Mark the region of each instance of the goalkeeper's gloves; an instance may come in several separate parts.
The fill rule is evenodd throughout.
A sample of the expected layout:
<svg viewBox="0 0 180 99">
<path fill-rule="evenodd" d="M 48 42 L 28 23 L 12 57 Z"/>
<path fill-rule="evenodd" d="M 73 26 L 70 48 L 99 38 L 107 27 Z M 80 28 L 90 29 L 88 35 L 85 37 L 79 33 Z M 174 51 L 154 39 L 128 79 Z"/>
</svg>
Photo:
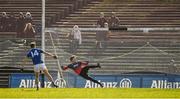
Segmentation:
<svg viewBox="0 0 180 99">
<path fill-rule="evenodd" d="M 64 66 L 61 66 L 61 69 L 64 70 Z"/>
</svg>

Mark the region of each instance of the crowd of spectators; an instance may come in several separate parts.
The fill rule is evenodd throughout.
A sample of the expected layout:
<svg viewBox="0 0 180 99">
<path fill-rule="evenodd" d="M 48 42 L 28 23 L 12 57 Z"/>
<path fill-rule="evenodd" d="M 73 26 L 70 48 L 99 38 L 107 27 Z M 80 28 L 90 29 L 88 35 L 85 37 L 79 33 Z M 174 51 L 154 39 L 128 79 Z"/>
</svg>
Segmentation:
<svg viewBox="0 0 180 99">
<path fill-rule="evenodd" d="M 33 27 L 33 20 L 32 16 L 30 12 L 26 12 L 26 14 L 23 14 L 23 12 L 19 12 L 19 14 L 16 14 L 12 12 L 8 14 L 6 12 L 2 12 L 1 16 L 0 17 L 0 32 L 17 32 L 17 38 L 34 38 L 35 36 L 35 30 Z M 119 18 L 117 17 L 115 12 L 112 12 L 110 17 L 108 18 L 107 19 L 102 11 L 100 14 L 99 20 L 98 18 L 97 23 L 97 27 L 100 28 L 118 28 L 120 24 Z M 81 33 L 77 25 L 76 24 L 73 28 L 72 33 L 69 33 L 68 36 L 70 40 L 71 43 L 70 44 L 71 53 L 77 52 L 76 51 L 77 48 L 78 50 L 78 46 L 81 45 L 82 41 Z M 99 48 L 106 48 L 106 42 L 108 39 L 109 32 L 105 32 L 101 31 L 96 33 L 96 47 Z"/>
<path fill-rule="evenodd" d="M 100 15 L 100 17 L 97 22 L 97 27 L 101 27 L 104 28 L 106 23 L 107 25 L 108 23 L 108 27 L 111 28 L 118 28 L 120 24 L 119 18 L 117 17 L 115 12 L 112 12 L 110 17 L 108 18 L 105 17 L 103 12 L 101 12 Z"/>
<path fill-rule="evenodd" d="M 19 13 L 16 17 L 15 13 L 11 12 L 10 14 L 9 12 L 9 16 L 6 12 L 2 12 L 1 16 L 0 17 L 0 32 L 17 32 L 17 37 L 20 38 L 34 38 L 35 34 L 35 31 L 33 27 L 33 20 L 30 12 L 27 12 L 24 16 L 23 12 L 19 12 Z"/>
<path fill-rule="evenodd" d="M 103 11 L 102 13 L 101 11 L 99 19 L 97 21 L 97 27 L 100 28 L 104 28 L 115 29 L 120 27 L 120 22 L 118 17 L 117 17 L 115 12 L 112 12 L 110 17 L 109 18 L 105 18 Z M 106 48 L 107 43 L 106 43 L 108 39 L 111 32 L 109 30 L 108 32 L 100 31 L 101 32 L 97 32 L 96 35 L 96 48 L 99 48 L 97 49 L 102 48 Z"/>
</svg>

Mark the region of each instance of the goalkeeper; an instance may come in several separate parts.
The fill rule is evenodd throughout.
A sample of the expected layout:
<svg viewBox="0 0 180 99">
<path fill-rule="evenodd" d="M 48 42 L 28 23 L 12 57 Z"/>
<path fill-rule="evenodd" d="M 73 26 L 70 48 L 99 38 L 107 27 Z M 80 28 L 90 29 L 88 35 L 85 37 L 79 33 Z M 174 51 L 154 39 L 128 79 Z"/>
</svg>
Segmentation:
<svg viewBox="0 0 180 99">
<path fill-rule="evenodd" d="M 96 80 L 92 78 L 88 75 L 88 70 L 91 68 L 101 68 L 100 64 L 98 62 L 97 66 L 89 66 L 88 63 L 90 62 L 86 61 L 77 61 L 76 59 L 76 55 L 75 57 L 74 55 L 70 57 L 70 62 L 72 63 L 66 66 L 61 66 L 62 69 L 65 70 L 69 68 L 73 70 L 75 73 L 84 78 L 98 84 L 102 87 L 104 86 L 99 82 Z"/>
</svg>

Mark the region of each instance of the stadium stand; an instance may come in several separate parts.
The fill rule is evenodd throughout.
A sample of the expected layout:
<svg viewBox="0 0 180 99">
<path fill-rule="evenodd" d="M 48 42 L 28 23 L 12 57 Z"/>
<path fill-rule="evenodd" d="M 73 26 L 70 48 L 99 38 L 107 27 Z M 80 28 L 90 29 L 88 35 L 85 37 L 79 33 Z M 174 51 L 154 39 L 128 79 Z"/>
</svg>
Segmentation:
<svg viewBox="0 0 180 99">
<path fill-rule="evenodd" d="M 0 67 L 2 67 L 0 78 L 3 78 L 1 82 L 0 80 L 0 87 L 9 87 L 6 85 L 4 85 L 4 81 L 5 77 L 7 82 L 8 77 L 8 74 L 15 72 L 17 68 L 19 70 L 20 67 L 18 66 L 22 64 L 22 59 L 25 57 L 20 57 L 25 55 L 25 49 L 27 45 L 24 46 L 24 41 L 22 41 L 17 38 L 16 37 L 17 33 L 15 32 L 0 32 L 0 43 L 1 47 L 0 56 Z M 36 29 L 37 34 L 36 36 L 38 44 L 40 44 L 41 39 L 40 36 L 40 32 L 39 34 L 41 27 L 41 13 L 42 9 L 41 8 L 42 2 L 38 0 L 1 0 L 0 3 L 0 11 L 2 12 L 6 12 L 8 16 L 11 12 L 15 13 L 16 18 L 17 17 L 19 12 L 23 12 L 25 14 L 26 12 L 30 12 L 32 14 L 33 20 L 33 24 Z M 46 3 L 46 26 L 47 26 L 52 23 L 65 17 L 69 14 L 80 8 L 84 6 L 91 1 L 89 0 L 48 0 Z M 32 67 L 32 66 L 29 62 L 30 67 Z M 7 69 L 11 69 L 11 71 L 10 71 Z M 6 72 L 6 74 L 3 73 Z M 14 72 L 13 70 L 14 68 Z"/>
<path fill-rule="evenodd" d="M 95 33 L 83 33 L 83 43 L 78 50 L 77 56 L 88 56 L 93 57 L 97 56 L 98 61 L 93 62 L 100 62 L 103 66 L 103 70 L 95 70 L 95 72 L 100 74 L 107 73 L 112 73 L 116 74 L 130 72 L 145 71 L 149 71 L 164 72 L 168 73 L 168 67 L 170 59 L 175 59 L 177 64 L 179 64 L 179 56 L 175 56 L 179 54 L 179 31 L 153 31 L 153 30 L 148 33 L 140 32 L 133 32 L 119 31 L 117 32 L 111 31 L 112 33 L 108 42 L 108 46 L 104 51 L 100 50 L 97 54 L 94 46 L 95 40 Z M 91 3 L 87 6 L 77 11 L 65 18 L 55 24 L 52 24 L 51 27 L 66 28 L 72 28 L 75 24 L 81 27 L 87 28 L 96 27 L 96 23 L 100 12 L 104 12 L 106 17 L 110 16 L 111 12 L 116 12 L 117 16 L 119 17 L 121 26 L 129 28 L 151 28 L 155 27 L 158 28 L 179 27 L 179 15 L 180 15 L 178 11 L 180 2 L 176 1 L 174 2 L 151 0 L 146 1 L 142 0 L 114 0 L 117 2 L 97 2 Z M 67 39 L 64 38 L 66 34 L 60 34 L 59 38 L 64 42 L 61 46 L 68 52 L 68 46 Z M 101 60 L 103 56 L 106 57 L 116 57 L 108 60 Z"/>
<path fill-rule="evenodd" d="M 175 73 L 179 73 L 180 65 L 180 57 L 179 59 L 180 51 L 180 36 L 179 31 L 154 31 L 152 30 L 147 33 L 141 32 L 116 31 L 112 31 L 107 42 L 107 48 L 103 49 L 97 50 L 95 46 L 95 32 L 82 32 L 83 43 L 77 51 L 76 55 L 82 59 L 84 59 L 80 57 L 88 57 L 92 63 L 100 62 L 102 66 L 102 69 L 94 70 L 90 72 L 100 74 L 117 74 L 135 72 L 152 72 Z M 67 0 L 63 2 L 61 0 L 57 2 L 53 2 L 53 0 L 49 0 L 47 4 L 46 17 L 46 27 L 67 28 L 72 28 L 75 24 L 82 28 L 83 27 L 90 28 L 95 27 L 100 12 L 104 12 L 106 17 L 110 16 L 111 12 L 116 12 L 117 16 L 119 17 L 121 26 L 129 28 L 142 28 L 146 27 L 150 28 L 157 27 L 155 28 L 161 27 L 166 28 L 179 27 L 180 23 L 180 15 L 179 11 L 180 7 L 180 1 L 172 2 L 167 2 L 163 0 L 159 1 L 155 0 L 116 0 L 116 2 L 110 2 L 96 1 L 88 2 L 92 0 L 77 0 L 78 3 L 73 0 Z M 33 65 L 29 62 L 22 64 L 22 60 L 28 47 L 23 45 L 23 43 L 18 43 L 16 42 L 4 49 L 0 53 L 0 67 L 9 67 L 7 66 L 18 67 L 24 65 L 26 70 L 32 70 Z M 4 2 L 0 3 L 1 11 L 11 12 L 12 11 L 25 12 L 30 11 L 32 14 L 34 19 L 35 25 L 40 24 L 41 14 L 41 2 L 36 0 L 15 0 L 17 1 L 11 0 L 4 0 Z M 57 48 L 59 57 L 66 56 L 66 53 L 61 53 L 62 51 L 69 52 L 69 43 L 66 33 L 60 32 L 57 37 L 60 42 L 58 45 L 61 49 Z M 46 63 L 50 71 L 51 70 L 57 70 L 56 62 L 47 56 Z M 4 32 L 0 33 L 0 37 L 2 37 L 1 42 L 4 42 L 4 38 L 6 39 L 14 37 L 16 33 L 9 32 L 5 34 Z M 177 67 L 177 72 L 170 72 L 168 67 L 171 59 L 174 59 Z M 54 51 L 49 37 L 47 33 L 46 38 L 46 50 L 52 52 Z M 36 35 L 39 44 L 41 40 L 40 35 Z M 29 9 L 30 6 L 33 9 Z M 7 10 L 3 10 L 4 7 Z"/>
<path fill-rule="evenodd" d="M 127 0 L 129 1 L 121 0 L 116 0 L 116 2 L 104 3 L 98 3 L 90 4 L 82 9 L 80 9 L 64 19 L 59 22 L 55 22 L 57 23 L 52 25 L 54 27 L 71 27 L 75 24 L 76 24 L 80 27 L 93 27 L 96 22 L 100 12 L 104 12 L 106 18 L 110 16 L 112 11 L 115 12 L 116 12 L 117 16 L 119 17 L 121 26 L 130 27 L 178 27 L 179 25 L 179 14 L 178 10 L 180 6 L 178 1 L 174 2 L 172 1 L 168 2 L 162 1 L 152 0 L 148 1 L 140 0 Z"/>
<path fill-rule="evenodd" d="M 21 68 L 15 67 L 10 67 L 6 66 L 4 67 L 0 67 L 0 88 L 5 88 L 10 87 L 9 84 L 9 78 L 11 73 L 22 73 L 21 70 Z M 28 73 L 32 72 L 32 70 L 27 70 L 24 72 Z"/>
</svg>

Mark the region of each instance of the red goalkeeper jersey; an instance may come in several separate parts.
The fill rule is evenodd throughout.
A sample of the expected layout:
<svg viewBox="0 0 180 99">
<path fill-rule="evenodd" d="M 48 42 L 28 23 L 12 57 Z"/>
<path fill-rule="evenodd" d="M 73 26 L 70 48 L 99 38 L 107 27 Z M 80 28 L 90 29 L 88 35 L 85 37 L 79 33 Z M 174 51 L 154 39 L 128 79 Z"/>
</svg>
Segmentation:
<svg viewBox="0 0 180 99">
<path fill-rule="evenodd" d="M 80 74 L 83 68 L 87 66 L 89 62 L 88 61 L 85 61 L 81 62 L 77 62 L 70 64 L 66 66 L 62 66 L 63 71 L 64 70 L 67 70 L 69 68 L 73 70 L 76 74 Z"/>
</svg>

